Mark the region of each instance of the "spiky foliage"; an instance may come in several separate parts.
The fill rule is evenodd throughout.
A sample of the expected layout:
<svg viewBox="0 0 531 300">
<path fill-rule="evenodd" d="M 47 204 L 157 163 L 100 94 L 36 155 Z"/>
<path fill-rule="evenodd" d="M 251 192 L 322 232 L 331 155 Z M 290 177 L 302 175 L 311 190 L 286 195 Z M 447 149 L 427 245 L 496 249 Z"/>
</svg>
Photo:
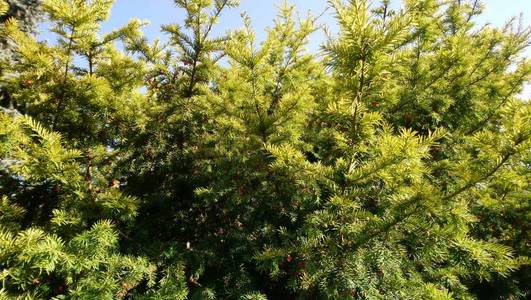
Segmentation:
<svg viewBox="0 0 531 300">
<path fill-rule="evenodd" d="M 163 26 L 169 42 L 149 44 L 139 31 L 142 23 L 137 20 L 110 34 L 99 34 L 99 23 L 107 18 L 112 1 L 48 0 L 43 5 L 60 40 L 54 47 L 21 32 L 13 21 L 6 24 L 8 37 L 14 41 L 20 61 L 7 66 L 20 76 L 3 78 L 19 111 L 4 109 L 0 116 L 0 193 L 0 260 L 4 297 L 42 297 L 165 299 L 464 299 L 493 297 L 523 299 L 529 296 L 529 170 L 531 126 L 529 101 L 517 95 L 531 77 L 530 61 L 521 55 L 530 42 L 531 31 L 510 21 L 501 29 L 474 23 L 483 6 L 479 1 L 406 0 L 401 8 L 393 11 L 388 0 L 370 4 L 368 0 L 329 1 L 340 29 L 338 35 L 330 35 L 319 57 L 307 51 L 306 44 L 317 27 L 316 17 L 296 18 L 295 7 L 283 4 L 263 43 L 257 41 L 248 17 L 243 14 L 243 27 L 216 38 L 211 33 L 224 9 L 236 6 L 236 1 L 175 0 L 175 4 L 186 12 L 182 23 Z M 121 41 L 126 52 L 115 49 L 114 41 Z"/>
<path fill-rule="evenodd" d="M 4 76 L 8 75 L 13 76 L 10 72 L 5 70 L 4 65 L 17 59 L 14 49 L 15 45 L 10 39 L 8 39 L 5 30 L 5 24 L 12 20 L 16 20 L 19 22 L 21 30 L 28 33 L 34 32 L 41 15 L 40 8 L 40 0 L 1 0 L 0 3 L 0 76 Z M 0 82 L 0 105 L 12 109 L 12 102 L 10 98 L 10 95 L 4 87 L 3 83 Z"/>
<path fill-rule="evenodd" d="M 141 21 L 134 20 L 122 28 L 108 34 L 101 35 L 98 31 L 100 23 L 106 19 L 113 1 L 45 1 L 43 5 L 52 24 L 51 29 L 58 36 L 57 45 L 53 46 L 40 42 L 18 30 L 17 22 L 11 21 L 6 24 L 8 37 L 17 45 L 17 53 L 20 61 L 16 66 L 18 76 L 4 80 L 5 87 L 11 96 L 11 100 L 21 113 L 30 114 L 40 121 L 45 122 L 80 145 L 108 144 L 112 142 L 119 143 L 116 135 L 122 128 L 132 126 L 128 120 L 138 118 L 139 104 L 143 100 L 137 90 L 142 85 L 143 65 L 115 49 L 113 42 L 126 36 L 137 36 Z"/>
<path fill-rule="evenodd" d="M 81 155 L 80 151 L 63 147 L 60 134 L 50 131 L 28 117 L 12 117 L 2 113 L 0 117 L 1 157 L 4 165 L 0 187 L 2 202 L 0 233 L 0 257 L 2 288 L 0 292 L 1 297 L 40 298 L 47 298 L 67 294 L 75 298 L 121 298 L 137 285 L 152 278 L 155 268 L 144 258 L 121 254 L 118 249 L 119 238 L 116 223 L 130 222 L 136 213 L 136 199 L 124 195 L 112 187 L 101 186 L 102 190 L 97 193 L 90 193 L 89 183 L 85 179 L 82 165 L 77 161 Z"/>
<path fill-rule="evenodd" d="M 127 56 L 112 44 L 115 40 L 138 35 L 139 21 L 133 21 L 124 27 L 106 35 L 98 34 L 99 25 L 108 15 L 112 1 L 44 1 L 43 6 L 52 25 L 52 29 L 59 37 L 56 45 L 39 42 L 33 36 L 21 31 L 17 21 L 11 18 L 5 25 L 5 32 L 15 46 L 17 61 L 5 64 L 6 69 L 17 76 L 6 76 L 1 79 L 16 109 L 3 109 L 0 116 L 0 193 L 2 197 L 1 248 L 2 288 L 0 297 L 34 299 L 65 297 L 92 299 L 109 299 L 129 297 L 133 294 L 143 293 L 156 294 L 168 284 L 183 298 L 186 293 L 179 265 L 162 269 L 132 251 L 123 251 L 119 240 L 128 238 L 123 231 L 132 224 L 137 213 L 139 199 L 121 192 L 122 180 L 113 168 L 122 155 L 118 152 L 123 135 L 118 133 L 140 127 L 143 119 L 141 109 L 144 97 L 137 90 L 143 81 L 143 64 Z M 88 64 L 80 63 L 75 57 L 85 58 Z"/>
<path fill-rule="evenodd" d="M 21 29 L 25 32 L 33 32 L 40 18 L 40 0 L 2 0 L 0 3 L 0 30 L 7 21 L 11 19 L 17 19 L 21 24 Z M 0 39 L 0 59 L 12 59 L 12 50 L 13 44 L 11 44 L 4 34 Z"/>
</svg>

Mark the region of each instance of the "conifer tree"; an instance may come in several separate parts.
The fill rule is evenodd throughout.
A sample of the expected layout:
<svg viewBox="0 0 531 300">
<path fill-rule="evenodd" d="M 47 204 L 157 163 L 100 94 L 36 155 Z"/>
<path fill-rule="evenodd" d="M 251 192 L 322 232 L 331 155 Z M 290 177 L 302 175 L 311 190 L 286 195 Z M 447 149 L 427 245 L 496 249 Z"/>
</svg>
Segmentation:
<svg viewBox="0 0 531 300">
<path fill-rule="evenodd" d="M 0 121 L 0 136 L 1 162 L 0 193 L 2 198 L 1 249 L 2 285 L 1 298 L 43 298 L 110 299 L 130 297 L 135 294 L 184 299 L 187 294 L 181 267 L 177 265 L 160 269 L 146 258 L 135 254 L 135 250 L 125 251 L 120 246 L 120 239 L 127 239 L 124 228 L 131 226 L 137 213 L 138 199 L 120 192 L 123 179 L 114 170 L 122 155 L 119 151 L 122 135 L 118 133 L 142 125 L 142 109 L 144 98 L 137 90 L 143 83 L 143 63 L 116 49 L 112 41 L 138 36 L 141 22 L 134 20 L 122 28 L 105 35 L 99 33 L 99 24 L 107 18 L 113 1 L 73 1 L 52 0 L 43 2 L 43 7 L 52 25 L 52 29 L 59 37 L 56 45 L 39 42 L 31 35 L 21 31 L 17 21 L 13 19 L 8 20 L 3 31 L 13 44 L 17 58 L 15 62 L 3 61 L 5 68 L 17 76 L 3 76 L 2 81 L 18 111 L 12 114 L 2 113 Z M 86 59 L 86 63 L 79 63 L 80 58 Z"/>
<path fill-rule="evenodd" d="M 531 30 L 511 20 L 501 28 L 475 23 L 484 6 L 477 0 L 405 0 L 399 9 L 390 9 L 390 1 L 334 0 L 329 2 L 340 29 L 336 36 L 330 33 L 320 56 L 307 51 L 307 43 L 318 27 L 318 17 L 297 18 L 296 8 L 283 2 L 264 42 L 258 41 L 250 20 L 244 13 L 241 27 L 218 37 L 211 34 L 223 12 L 238 5 L 234 0 L 174 0 L 185 13 L 184 21 L 162 27 L 169 41 L 151 43 L 140 33 L 143 22 L 135 20 L 108 34 L 100 32 L 100 23 L 108 18 L 112 0 L 44 0 L 43 9 L 58 39 L 57 43 L 38 42 L 32 34 L 24 32 L 14 19 L 6 21 L 2 30 L 12 45 L 18 60 L 0 62 L 13 76 L 1 76 L 1 83 L 10 94 L 13 108 L 0 110 L 0 298 L 147 299 L 409 299 L 524 299 L 529 296 L 529 175 L 531 140 L 531 106 L 519 93 L 531 78 L 531 65 L 523 53 L 531 41 Z"/>
<path fill-rule="evenodd" d="M 21 29 L 25 32 L 34 32 L 36 28 L 37 23 L 40 19 L 40 0 L 2 0 L 0 3 L 0 30 L 3 30 L 6 22 L 12 18 L 18 20 L 21 25 Z M 14 60 L 16 57 L 13 51 L 14 44 L 3 34 L 0 38 L 0 60 Z M 3 85 L 0 85 L 0 105 L 6 108 L 12 109 L 14 108 L 9 106 L 12 104 L 9 93 L 4 89 Z M 0 77 L 5 72 L 4 68 L 0 66 Z"/>
<path fill-rule="evenodd" d="M 4 0 L 0 2 L 0 25 L 6 23 L 9 19 L 13 18 L 19 21 L 21 25 L 21 29 L 25 32 L 33 32 L 40 18 L 40 0 Z M 12 45 L 9 45 L 9 40 L 3 36 L 0 40 L 0 58 L 5 59 L 12 55 Z"/>
</svg>

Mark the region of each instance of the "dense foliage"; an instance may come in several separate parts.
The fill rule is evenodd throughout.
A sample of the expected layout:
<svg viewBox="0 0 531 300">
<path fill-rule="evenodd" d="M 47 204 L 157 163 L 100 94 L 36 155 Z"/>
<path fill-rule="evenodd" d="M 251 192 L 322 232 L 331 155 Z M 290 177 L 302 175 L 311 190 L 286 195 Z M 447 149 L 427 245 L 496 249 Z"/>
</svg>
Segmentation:
<svg viewBox="0 0 531 300">
<path fill-rule="evenodd" d="M 24 32 L 29 33 L 34 32 L 41 15 L 40 12 L 40 0 L 5 0 L 0 2 L 0 31 L 4 28 L 6 22 L 11 19 L 16 19 L 19 23 L 19 29 Z M 16 60 L 16 55 L 15 51 L 16 45 L 5 34 L 0 34 L 0 60 Z M 12 108 L 10 97 L 6 90 L 2 88 L 4 86 L 0 84 L 0 102 L 3 106 L 8 102 L 8 107 Z M 2 77 L 11 75 L 9 74 L 4 74 L 4 69 L 2 64 L 0 64 L 0 76 Z"/>
<path fill-rule="evenodd" d="M 284 3 L 264 42 L 258 42 L 248 17 L 243 16 L 243 27 L 215 37 L 211 32 L 223 11 L 239 4 L 231 0 L 174 0 L 187 13 L 183 23 L 163 26 L 168 42 L 150 42 L 141 34 L 142 21 L 134 20 L 111 33 L 100 33 L 100 24 L 107 19 L 114 0 L 44 0 L 41 7 L 58 41 L 39 41 L 15 14 L 6 19 L 10 3 L 0 0 L 1 31 L 14 55 L 1 55 L 1 87 L 10 96 L 0 104 L 0 299 L 494 299 L 524 299 L 531 295 L 529 262 L 531 211 L 531 105 L 518 94 L 531 78 L 531 62 L 522 55 L 531 42 L 531 31 L 511 20 L 502 28 L 474 23 L 483 8 L 479 1 L 451 0 L 405 0 L 400 10 L 390 9 L 388 0 L 371 4 L 365 0 L 330 0 L 340 30 L 323 45 L 323 56 L 310 53 L 305 46 L 319 26 L 317 17 L 295 18 L 295 8 Z"/>
<path fill-rule="evenodd" d="M 3 24 L 12 18 L 17 19 L 20 25 L 20 30 L 27 32 L 34 32 L 36 26 L 40 16 L 40 0 L 5 0 L 0 3 L 0 24 Z M 2 55 L 11 54 L 9 40 L 4 34 L 0 38 L 0 47 Z"/>
</svg>

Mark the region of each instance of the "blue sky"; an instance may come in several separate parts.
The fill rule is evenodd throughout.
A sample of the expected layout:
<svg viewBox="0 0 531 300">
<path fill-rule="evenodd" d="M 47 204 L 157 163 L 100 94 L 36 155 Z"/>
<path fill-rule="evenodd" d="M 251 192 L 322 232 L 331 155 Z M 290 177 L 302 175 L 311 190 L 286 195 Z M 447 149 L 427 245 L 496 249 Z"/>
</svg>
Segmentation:
<svg viewBox="0 0 531 300">
<path fill-rule="evenodd" d="M 164 41 L 165 37 L 160 31 L 160 25 L 171 23 L 181 22 L 183 18 L 183 12 L 175 6 L 173 0 L 116 0 L 109 20 L 103 24 L 102 31 L 107 32 L 122 26 L 131 18 L 147 20 L 151 23 L 142 30 L 150 39 L 159 38 Z M 245 12 L 250 16 L 259 39 L 265 36 L 264 29 L 271 25 L 277 12 L 275 7 L 283 0 L 241 0 L 241 5 L 235 9 L 226 10 L 222 16 L 219 23 L 215 28 L 213 33 L 222 34 L 229 29 L 241 27 L 241 13 Z M 486 22 L 499 26 L 503 25 L 509 18 L 523 14 L 524 26 L 531 26 L 531 0 L 482 0 L 486 8 L 484 13 L 477 21 Z M 311 11 L 313 15 L 319 15 L 328 8 L 327 0 L 288 0 L 289 3 L 293 4 L 297 7 L 297 11 L 304 15 Z M 310 50 L 317 50 L 324 37 L 321 30 L 312 37 Z M 334 29 L 334 21 L 332 11 L 328 10 L 320 19 L 320 23 L 325 23 Z M 42 38 L 50 40 L 50 38 L 44 29 Z M 391 0 L 395 5 L 400 4 L 401 0 Z M 531 54 L 531 50 L 526 53 Z"/>
<path fill-rule="evenodd" d="M 183 13 L 174 4 L 172 0 L 117 0 L 113 8 L 110 20 L 104 24 L 103 30 L 107 31 L 116 28 L 125 23 L 131 18 L 137 18 L 151 21 L 149 25 L 143 29 L 146 35 L 151 38 L 157 37 L 164 38 L 159 31 L 160 25 L 180 21 L 183 17 Z M 222 33 L 228 29 L 241 27 L 240 13 L 245 11 L 251 18 L 259 37 L 263 37 L 263 29 L 271 25 L 276 13 L 276 4 L 280 3 L 280 0 L 242 0 L 239 8 L 229 10 L 224 13 L 216 29 L 217 33 Z M 503 25 L 506 20 L 521 13 L 524 13 L 524 25 L 531 26 L 531 0 L 483 0 L 486 7 L 484 15 L 480 17 L 480 22 L 488 22 L 498 26 Z M 327 9 L 327 0 L 289 0 L 288 2 L 296 5 L 298 11 L 304 14 L 310 9 L 315 16 Z M 331 10 L 322 17 L 321 22 L 329 24 L 333 23 Z M 320 40 L 319 35 L 313 41 L 312 49 L 319 44 Z M 401 2 L 395 0 L 395 4 Z"/>
<path fill-rule="evenodd" d="M 102 31 L 107 32 L 124 25 L 129 19 L 134 18 L 151 21 L 143 30 L 147 37 L 151 39 L 158 38 L 164 40 L 165 36 L 160 32 L 160 25 L 171 23 L 181 23 L 184 15 L 182 11 L 175 6 L 173 0 L 116 0 L 109 20 L 103 24 Z M 250 17 L 259 39 L 265 38 L 264 29 L 271 25 L 277 12 L 275 7 L 283 0 L 240 0 L 241 4 L 238 8 L 225 11 L 214 30 L 213 34 L 222 34 L 228 30 L 241 27 L 241 13 L 246 12 Z M 477 21 L 481 23 L 490 23 L 497 26 L 502 26 L 508 19 L 523 14 L 523 26 L 531 26 L 531 0 L 483 0 L 485 7 L 484 13 Z M 327 0 L 288 0 L 289 3 L 293 4 L 297 7 L 297 11 L 304 15 L 309 11 L 314 15 L 319 15 L 328 7 Z M 309 47 L 313 51 L 318 50 L 324 36 L 320 30 L 312 38 Z M 333 13 L 329 10 L 320 18 L 320 23 L 328 24 L 334 29 Z M 525 97 L 531 97 L 531 87 L 529 84 L 524 93 Z M 527 49 L 526 55 L 531 58 L 531 49 Z M 395 5 L 400 4 L 401 0 L 392 0 Z M 49 39 L 46 33 L 40 38 Z"/>
<path fill-rule="evenodd" d="M 179 22 L 183 19 L 183 12 L 176 8 L 172 0 L 117 0 L 111 12 L 111 18 L 104 25 L 102 29 L 105 33 L 124 24 L 131 18 L 150 20 L 150 24 L 144 28 L 144 33 L 151 39 L 158 38 L 165 39 L 158 29 L 164 24 Z M 226 11 L 222 16 L 218 25 L 213 33 L 221 34 L 230 29 L 241 27 L 241 13 L 246 12 L 250 17 L 259 39 L 264 39 L 264 29 L 272 24 L 272 21 L 276 14 L 276 6 L 282 0 L 241 0 L 241 5 L 237 8 Z M 483 0 L 485 7 L 484 13 L 477 21 L 481 23 L 490 23 L 497 26 L 501 26 L 509 19 L 522 14 L 524 26 L 531 26 L 531 0 Z M 298 11 L 303 15 L 310 11 L 315 15 L 320 15 L 328 6 L 326 0 L 288 0 L 289 3 L 296 5 Z M 312 38 L 309 47 L 313 51 L 318 50 L 324 36 L 320 30 Z M 334 24 L 332 12 L 330 10 L 321 17 L 320 23 Z M 527 85 L 521 95 L 525 98 L 531 98 L 531 85 Z M 526 56 L 531 57 L 531 49 L 527 49 Z M 394 5 L 400 4 L 401 0 L 393 0 Z"/>
</svg>

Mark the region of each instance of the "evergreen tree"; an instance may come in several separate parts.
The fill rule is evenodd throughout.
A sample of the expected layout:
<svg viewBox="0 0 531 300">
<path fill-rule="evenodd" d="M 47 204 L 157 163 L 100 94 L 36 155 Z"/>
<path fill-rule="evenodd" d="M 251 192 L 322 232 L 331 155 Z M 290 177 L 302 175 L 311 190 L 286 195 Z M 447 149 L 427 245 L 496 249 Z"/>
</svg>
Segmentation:
<svg viewBox="0 0 531 300">
<path fill-rule="evenodd" d="M 2 198 L 1 248 L 2 284 L 1 294 L 3 298 L 44 298 L 109 299 L 129 297 L 138 293 L 175 299 L 182 299 L 186 296 L 182 268 L 165 266 L 163 270 L 136 253 L 135 249 L 127 250 L 120 247 L 120 240 L 128 238 L 124 228 L 131 226 L 137 213 L 138 199 L 120 192 L 123 180 L 113 169 L 123 155 L 119 150 L 124 135 L 119 133 L 142 124 L 144 97 L 138 90 L 142 86 L 144 73 L 143 63 L 116 49 L 112 41 L 138 36 L 141 22 L 134 20 L 122 28 L 105 35 L 99 34 L 99 24 L 107 18 L 113 1 L 74 1 L 51 0 L 43 2 L 43 7 L 58 38 L 58 45 L 49 45 L 22 31 L 14 18 L 6 22 L 4 31 L 15 46 L 17 61 L 4 63 L 6 69 L 17 75 L 4 77 L 2 83 L 11 95 L 11 99 L 20 113 L 10 114 L 2 113 L 0 121 L 1 168 L 0 191 Z M 86 63 L 80 62 L 80 58 L 86 59 Z"/>
<path fill-rule="evenodd" d="M 25 32 L 33 32 L 40 18 L 40 0 L 2 0 L 0 3 L 0 22 L 1 26 L 10 19 L 13 18 L 19 21 L 21 25 L 21 29 Z M 9 40 L 3 36 L 0 40 L 0 58 L 3 59 L 12 55 L 12 45 L 9 44 Z"/>
<path fill-rule="evenodd" d="M 224 10 L 237 6 L 237 0 L 174 0 L 185 13 L 183 23 L 162 26 L 169 41 L 149 43 L 141 32 L 142 22 L 135 20 L 108 34 L 101 33 L 99 24 L 108 18 L 112 0 L 45 0 L 42 7 L 59 41 L 53 45 L 38 41 L 11 18 L 2 29 L 15 51 L 17 61 L 2 60 L 2 68 L 17 76 L 1 76 L 1 83 L 9 93 L 14 110 L 0 111 L 0 298 L 181 299 L 524 299 L 531 294 L 529 261 L 531 106 L 519 93 L 531 77 L 531 63 L 522 54 L 531 42 L 531 30 L 510 20 L 502 29 L 474 23 L 484 6 L 479 1 L 406 0 L 398 11 L 391 9 L 389 0 L 371 4 L 369 0 L 329 1 L 340 30 L 323 45 L 322 56 L 306 50 L 311 34 L 319 28 L 316 17 L 297 18 L 295 8 L 284 2 L 264 41 L 258 43 L 249 18 L 243 14 L 243 27 L 218 37 L 211 34 Z"/>
<path fill-rule="evenodd" d="M 25 32 L 34 32 L 38 21 L 40 20 L 40 0 L 2 0 L 0 3 L 0 30 L 2 30 L 8 20 L 15 19 L 19 21 L 21 30 Z M 13 49 L 14 45 L 4 34 L 0 38 L 0 60 L 12 60 L 16 59 Z M 10 96 L 1 84 L 0 87 L 0 106 L 8 107 L 11 109 L 13 108 L 8 105 L 12 104 L 10 100 Z M 0 75 L 4 74 L 4 68 L 0 66 Z"/>
</svg>

